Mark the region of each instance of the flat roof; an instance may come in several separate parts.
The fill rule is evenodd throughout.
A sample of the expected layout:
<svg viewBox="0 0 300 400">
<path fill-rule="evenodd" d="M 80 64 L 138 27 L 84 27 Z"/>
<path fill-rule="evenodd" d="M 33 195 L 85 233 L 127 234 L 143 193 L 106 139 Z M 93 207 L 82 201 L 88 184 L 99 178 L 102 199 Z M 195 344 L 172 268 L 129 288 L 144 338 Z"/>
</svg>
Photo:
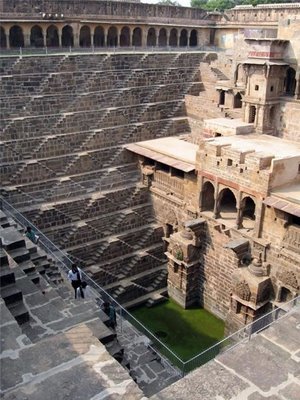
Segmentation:
<svg viewBox="0 0 300 400">
<path fill-rule="evenodd" d="M 272 156 L 276 159 L 282 159 L 300 156 L 300 143 L 295 141 L 290 141 L 268 135 L 246 134 L 248 135 L 244 135 L 224 136 L 206 139 L 205 141 L 215 146 L 228 144 L 234 149 L 242 152 L 251 150 Z"/>
<path fill-rule="evenodd" d="M 123 146 L 128 150 L 132 151 L 137 154 L 139 154 L 165 164 L 186 172 L 190 172 L 195 169 L 196 155 L 198 145 L 190 143 L 176 137 L 168 137 L 140 142 Z"/>
</svg>

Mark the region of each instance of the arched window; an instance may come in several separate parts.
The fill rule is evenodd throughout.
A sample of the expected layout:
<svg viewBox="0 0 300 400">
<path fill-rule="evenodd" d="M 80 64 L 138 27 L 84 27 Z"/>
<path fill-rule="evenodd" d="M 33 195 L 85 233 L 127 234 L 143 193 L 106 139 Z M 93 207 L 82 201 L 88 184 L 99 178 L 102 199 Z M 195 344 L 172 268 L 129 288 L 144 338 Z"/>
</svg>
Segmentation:
<svg viewBox="0 0 300 400">
<path fill-rule="evenodd" d="M 197 32 L 194 28 L 191 32 L 190 37 L 189 46 L 194 47 L 198 45 L 198 37 Z"/>
<path fill-rule="evenodd" d="M 178 36 L 177 29 L 173 28 L 172 30 L 171 28 L 169 40 L 169 45 L 174 47 L 178 46 Z"/>
<path fill-rule="evenodd" d="M 56 26 L 52 25 L 48 27 L 46 33 L 46 43 L 47 47 L 59 47 L 59 41 L 58 30 Z"/>
<path fill-rule="evenodd" d="M 242 97 L 240 93 L 238 92 L 234 97 L 234 108 L 242 108 Z"/>
<path fill-rule="evenodd" d="M 147 38 L 147 46 L 154 46 L 152 47 L 156 46 L 156 32 L 154 28 L 150 28 L 148 31 Z"/>
<path fill-rule="evenodd" d="M 16 25 L 10 28 L 9 36 L 9 39 L 10 47 L 24 47 L 24 39 L 23 32 L 21 27 L 17 25 Z"/>
<path fill-rule="evenodd" d="M 188 41 L 187 30 L 185 29 L 184 28 L 181 32 L 180 37 L 180 41 L 179 45 L 182 47 L 184 47 L 188 45 Z"/>
<path fill-rule="evenodd" d="M 255 214 L 255 203 L 252 198 L 251 198 L 247 196 L 243 200 L 241 205 L 242 211 L 242 218 L 241 225 L 245 228 L 249 229 L 253 229 L 255 222 L 256 215 Z"/>
<path fill-rule="evenodd" d="M 138 27 L 133 30 L 132 43 L 133 46 L 141 46 L 142 44 L 142 33 L 141 28 Z"/>
<path fill-rule="evenodd" d="M 120 46 L 123 47 L 129 47 L 130 45 L 130 31 L 129 27 L 123 27 L 121 31 L 120 38 Z"/>
<path fill-rule="evenodd" d="M 218 199 L 219 207 L 219 213 L 221 214 L 221 218 L 226 219 L 235 219 L 236 217 L 237 210 L 236 205 L 236 199 L 233 193 L 230 189 L 226 188 L 221 191 L 219 195 L 219 201 Z"/>
<path fill-rule="evenodd" d="M 99 47 L 104 47 L 105 41 L 104 29 L 100 26 L 99 26 L 95 28 L 94 35 L 94 46 Z"/>
<path fill-rule="evenodd" d="M 295 76 L 296 78 L 296 73 L 294 69 L 290 67 L 290 68 L 287 69 L 285 81 L 285 90 L 286 94 L 290 96 L 294 96 L 295 92 L 296 85 L 296 81 Z"/>
<path fill-rule="evenodd" d="M 0 27 L 0 48 L 6 48 L 7 46 L 7 40 L 5 31 L 3 27 Z"/>
<path fill-rule="evenodd" d="M 30 41 L 30 45 L 33 47 L 42 47 L 44 46 L 43 33 L 42 29 L 40 26 L 36 25 L 31 28 Z"/>
<path fill-rule="evenodd" d="M 118 41 L 118 35 L 117 28 L 115 27 L 110 27 L 108 31 L 107 42 L 107 46 L 110 47 L 117 47 Z"/>
<path fill-rule="evenodd" d="M 203 186 L 202 193 L 202 199 L 201 210 L 204 211 L 213 211 L 214 209 L 215 200 L 214 193 L 215 192 L 213 184 L 210 182 L 205 182 Z"/>
<path fill-rule="evenodd" d="M 81 26 L 80 32 L 79 43 L 80 47 L 90 47 L 91 45 L 91 34 L 90 27 L 88 26 L 83 26 L 82 28 Z"/>
<path fill-rule="evenodd" d="M 62 46 L 65 47 L 69 47 L 74 45 L 73 29 L 71 26 L 67 25 L 63 27 L 62 32 Z"/>
<path fill-rule="evenodd" d="M 167 46 L 167 33 L 165 28 L 161 28 L 159 32 L 158 45 L 161 47 Z"/>
</svg>

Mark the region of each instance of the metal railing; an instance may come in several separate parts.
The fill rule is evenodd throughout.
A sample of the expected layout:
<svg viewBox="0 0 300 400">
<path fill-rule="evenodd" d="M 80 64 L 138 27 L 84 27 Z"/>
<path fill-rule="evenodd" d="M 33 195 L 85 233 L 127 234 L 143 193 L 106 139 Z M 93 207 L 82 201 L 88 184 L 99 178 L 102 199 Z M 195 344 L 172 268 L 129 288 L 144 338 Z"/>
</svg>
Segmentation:
<svg viewBox="0 0 300 400">
<path fill-rule="evenodd" d="M 158 357 L 164 359 L 164 363 L 168 364 L 179 376 L 181 374 L 183 363 L 181 359 L 142 324 L 120 304 L 106 291 L 101 287 L 88 275 L 83 271 L 81 272 L 88 285 L 96 291 L 98 296 L 98 302 L 102 303 L 108 301 L 113 305 L 120 319 L 121 331 L 122 329 L 122 320 L 123 318 L 132 324 L 134 328 L 148 337 L 151 349 L 157 353 Z M 56 264 L 66 275 L 74 262 L 69 258 L 68 254 L 60 249 L 52 242 L 37 228 L 29 221 L 17 210 L 1 197 L 0 202 L 2 210 L 12 218 L 20 225 L 24 228 L 29 226 L 39 235 L 39 247 L 43 249 L 54 260 Z"/>
<path fill-rule="evenodd" d="M 146 327 L 139 321 L 120 304 L 106 291 L 100 286 L 88 275 L 83 270 L 83 276 L 86 281 L 97 293 L 99 302 L 109 301 L 115 308 L 120 319 L 121 331 L 122 327 L 123 319 L 127 320 L 139 332 L 147 336 L 149 340 L 149 346 L 158 356 L 162 358 L 165 364 L 174 369 L 178 375 L 183 376 L 216 357 L 218 354 L 226 352 L 241 344 L 251 340 L 255 335 L 286 316 L 300 304 L 300 296 L 282 304 L 282 306 L 266 314 L 220 341 L 197 355 L 186 361 L 184 361 L 171 350 Z M 73 263 L 68 254 L 60 249 L 52 242 L 17 210 L 4 199 L 0 198 L 1 209 L 23 227 L 31 226 L 39 236 L 39 246 L 51 256 L 55 261 L 57 266 L 66 274 Z"/>
<path fill-rule="evenodd" d="M 183 374 L 190 372 L 216 357 L 218 354 L 226 352 L 233 349 L 235 347 L 252 339 L 255 335 L 259 333 L 284 317 L 293 309 L 297 306 L 300 306 L 300 296 L 299 296 L 283 304 L 281 308 L 277 308 L 272 311 L 267 313 L 253 322 L 245 326 L 217 343 L 189 360 L 183 363 Z"/>
<path fill-rule="evenodd" d="M 151 52 L 155 53 L 166 52 L 173 52 L 177 53 L 186 52 L 220 52 L 225 50 L 214 46 L 184 46 L 180 47 L 172 46 L 150 46 L 144 47 L 140 46 L 120 47 L 71 47 L 41 47 L 37 48 L 31 47 L 25 47 L 6 49 L 1 49 L 0 57 L 13 56 L 23 56 L 42 55 L 46 56 L 49 55 L 72 54 L 74 55 L 79 54 L 85 54 L 128 53 L 140 53 Z"/>
</svg>

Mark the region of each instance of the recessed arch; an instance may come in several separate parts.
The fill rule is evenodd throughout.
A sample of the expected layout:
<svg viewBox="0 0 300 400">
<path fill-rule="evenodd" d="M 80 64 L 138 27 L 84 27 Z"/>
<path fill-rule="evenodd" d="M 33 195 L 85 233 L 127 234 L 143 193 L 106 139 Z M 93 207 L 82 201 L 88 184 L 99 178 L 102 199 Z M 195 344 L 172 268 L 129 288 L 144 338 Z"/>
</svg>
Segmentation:
<svg viewBox="0 0 300 400">
<path fill-rule="evenodd" d="M 232 219 L 236 218 L 237 209 L 236 206 L 236 199 L 234 194 L 231 189 L 227 188 L 224 188 L 219 194 L 218 200 L 219 210 L 218 210 L 221 217 L 221 218 L 226 219 Z"/>
<path fill-rule="evenodd" d="M 239 92 L 235 94 L 234 99 L 234 108 L 242 108 L 242 97 L 240 93 L 241 92 Z"/>
<path fill-rule="evenodd" d="M 181 32 L 180 36 L 180 40 L 179 44 L 181 47 L 185 47 L 188 46 L 188 36 L 186 28 L 185 30 L 184 28 Z"/>
<path fill-rule="evenodd" d="M 190 34 L 189 46 L 191 47 L 195 47 L 198 46 L 198 35 L 197 30 L 193 29 Z"/>
<path fill-rule="evenodd" d="M 162 47 L 167 46 L 167 33 L 165 28 L 161 28 L 159 32 L 158 43 L 159 46 Z"/>
<path fill-rule="evenodd" d="M 79 42 L 80 47 L 91 47 L 91 34 L 90 27 L 86 25 L 82 27 L 81 27 L 80 31 Z"/>
<path fill-rule="evenodd" d="M 147 36 L 147 46 L 151 46 L 155 47 L 156 45 L 157 40 L 156 33 L 155 29 L 154 28 L 150 28 L 148 31 Z"/>
<path fill-rule="evenodd" d="M 108 31 L 107 38 L 107 46 L 110 47 L 117 47 L 118 41 L 118 32 L 116 27 L 112 26 L 111 26 Z"/>
<path fill-rule="evenodd" d="M 249 229 L 253 229 L 254 228 L 256 215 L 255 214 L 256 206 L 255 201 L 249 196 L 247 196 L 242 200 L 241 205 L 241 211 L 242 209 L 241 216 L 242 220 L 240 221 L 242 226 L 245 228 Z"/>
<path fill-rule="evenodd" d="M 105 37 L 104 30 L 102 26 L 98 26 L 95 28 L 94 35 L 94 46 L 99 47 L 104 47 L 105 41 Z"/>
<path fill-rule="evenodd" d="M 285 85 L 285 93 L 290 96 L 294 96 L 295 92 L 296 84 L 296 72 L 294 68 L 289 67 L 286 72 Z"/>
<path fill-rule="evenodd" d="M 201 210 L 204 211 L 212 211 L 214 210 L 215 198 L 215 190 L 213 184 L 210 182 L 208 181 L 204 183 L 202 189 L 202 199 Z"/>
<path fill-rule="evenodd" d="M 6 48 L 7 46 L 7 39 L 5 31 L 3 27 L 1 25 L 0 30 L 0 48 Z"/>
<path fill-rule="evenodd" d="M 138 47 L 142 45 L 142 31 L 140 27 L 136 27 L 133 31 L 132 40 L 132 45 L 134 46 L 138 46 Z"/>
<path fill-rule="evenodd" d="M 67 25 L 63 27 L 62 32 L 62 46 L 65 47 L 70 47 L 74 46 L 74 41 L 73 28 L 69 25 Z"/>
<path fill-rule="evenodd" d="M 24 38 L 23 31 L 21 27 L 17 25 L 15 25 L 11 27 L 9 33 L 9 40 L 10 46 L 11 48 L 18 47 L 24 47 Z"/>
<path fill-rule="evenodd" d="M 123 47 L 129 47 L 130 45 L 130 31 L 129 27 L 126 26 L 121 29 L 120 38 L 120 46 Z"/>
<path fill-rule="evenodd" d="M 31 28 L 30 39 L 30 45 L 33 47 L 43 47 L 44 45 L 44 40 L 43 31 L 41 27 L 37 25 L 35 25 Z"/>
<path fill-rule="evenodd" d="M 51 25 L 47 28 L 46 35 L 46 43 L 47 47 L 59 47 L 59 40 L 58 29 L 55 25 Z"/>
<path fill-rule="evenodd" d="M 172 30 L 171 28 L 169 40 L 169 45 L 173 47 L 177 47 L 178 45 L 178 34 L 177 29 L 173 28 Z"/>
</svg>

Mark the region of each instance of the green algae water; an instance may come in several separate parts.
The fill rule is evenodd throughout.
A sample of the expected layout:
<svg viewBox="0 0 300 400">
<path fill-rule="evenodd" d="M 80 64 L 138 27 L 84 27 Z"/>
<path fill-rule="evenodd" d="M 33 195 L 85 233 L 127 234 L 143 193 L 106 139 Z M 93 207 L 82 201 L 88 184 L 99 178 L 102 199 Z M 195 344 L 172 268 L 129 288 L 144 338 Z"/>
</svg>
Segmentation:
<svg viewBox="0 0 300 400">
<path fill-rule="evenodd" d="M 158 305 L 151 308 L 141 307 L 131 311 L 133 315 L 178 356 L 184 361 L 188 360 L 221 340 L 224 336 L 224 322 L 200 307 L 196 307 L 185 310 L 178 305 L 173 300 L 169 300 L 164 303 Z"/>
</svg>

